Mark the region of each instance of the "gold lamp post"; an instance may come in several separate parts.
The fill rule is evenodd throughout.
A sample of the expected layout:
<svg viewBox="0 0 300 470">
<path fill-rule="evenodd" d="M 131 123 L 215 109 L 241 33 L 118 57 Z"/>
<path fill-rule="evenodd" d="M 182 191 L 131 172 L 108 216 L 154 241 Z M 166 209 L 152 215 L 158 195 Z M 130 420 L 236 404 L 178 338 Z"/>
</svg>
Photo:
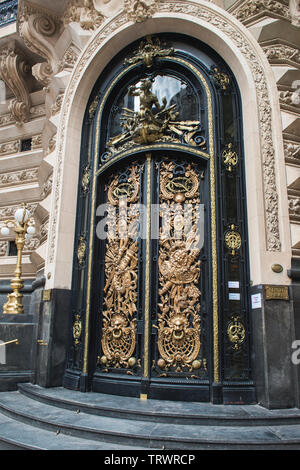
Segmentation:
<svg viewBox="0 0 300 470">
<path fill-rule="evenodd" d="M 20 291 L 24 287 L 24 283 L 21 277 L 22 271 L 22 253 L 26 239 L 32 237 L 35 232 L 34 222 L 33 218 L 29 218 L 29 213 L 24 203 L 17 209 L 14 215 L 14 220 L 7 220 L 1 228 L 1 234 L 4 236 L 8 236 L 10 232 L 10 227 L 13 226 L 16 236 L 15 241 L 17 248 L 17 263 L 14 276 L 11 280 L 11 287 L 14 291 L 8 295 L 8 301 L 3 307 L 3 314 L 23 314 L 24 312 L 22 301 L 23 296 Z"/>
</svg>

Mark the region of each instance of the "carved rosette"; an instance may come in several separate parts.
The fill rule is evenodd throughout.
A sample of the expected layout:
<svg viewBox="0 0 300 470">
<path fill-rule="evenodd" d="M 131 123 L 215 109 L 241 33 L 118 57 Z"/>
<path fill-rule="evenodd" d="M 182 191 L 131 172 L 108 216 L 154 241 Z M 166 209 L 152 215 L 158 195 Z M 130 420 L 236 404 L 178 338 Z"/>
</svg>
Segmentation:
<svg viewBox="0 0 300 470">
<path fill-rule="evenodd" d="M 138 275 L 138 245 L 135 232 L 139 218 L 138 211 L 130 211 L 139 200 L 138 196 L 140 185 L 139 167 L 134 164 L 124 172 L 112 177 L 108 184 L 107 190 L 108 208 L 108 218 L 113 224 L 108 228 L 105 258 L 105 282 L 104 291 L 102 337 L 101 341 L 103 356 L 99 359 L 102 366 L 107 372 L 109 368 L 126 369 L 133 369 L 137 362 L 135 355 L 136 343 L 137 285 Z"/>
<path fill-rule="evenodd" d="M 160 232 L 158 265 L 159 269 L 159 290 L 158 337 L 157 343 L 160 357 L 157 361 L 158 368 L 162 371 L 180 372 L 185 370 L 194 371 L 200 368 L 203 362 L 199 354 L 201 346 L 200 338 L 201 330 L 201 320 L 200 316 L 201 302 L 201 293 L 199 289 L 199 281 L 201 269 L 201 263 L 199 259 L 200 248 L 197 243 L 199 236 L 198 230 L 185 230 L 187 213 L 183 214 L 183 203 L 187 204 L 191 212 L 189 222 L 195 223 L 194 205 L 200 203 L 199 194 L 199 176 L 192 164 L 178 165 L 173 162 L 165 162 L 161 163 L 160 178 L 160 201 L 163 212 L 169 222 L 168 232 L 163 225 Z"/>
</svg>

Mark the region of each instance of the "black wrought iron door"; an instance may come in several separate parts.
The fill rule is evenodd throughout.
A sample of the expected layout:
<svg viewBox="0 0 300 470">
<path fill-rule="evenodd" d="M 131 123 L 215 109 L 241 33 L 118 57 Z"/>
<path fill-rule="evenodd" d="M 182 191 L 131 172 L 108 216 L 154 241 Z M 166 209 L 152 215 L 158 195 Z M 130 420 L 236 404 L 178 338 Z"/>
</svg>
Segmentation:
<svg viewBox="0 0 300 470">
<path fill-rule="evenodd" d="M 123 375 L 122 384 L 127 377 L 129 381 L 125 388 L 133 387 L 133 394 L 137 394 L 139 380 L 147 383 L 147 395 L 160 396 L 163 387 L 171 394 L 180 391 L 180 383 L 189 381 L 204 385 L 208 383 L 207 325 L 207 306 L 209 302 L 207 295 L 207 241 L 205 237 L 205 165 L 188 159 L 182 155 L 175 157 L 165 154 L 156 155 L 148 153 L 113 170 L 103 178 L 106 182 L 102 190 L 102 201 L 108 205 L 97 230 L 106 226 L 106 237 L 101 237 L 99 255 L 103 257 L 104 262 L 99 278 L 100 303 L 98 312 L 99 324 L 97 367 L 94 377 L 94 388 L 107 390 L 107 381 L 113 388 L 113 381 L 119 388 L 118 378 Z"/>
<path fill-rule="evenodd" d="M 72 328 L 64 385 L 69 388 L 152 398 L 209 401 L 216 403 L 254 403 L 255 389 L 252 380 L 248 245 L 241 102 L 236 80 L 224 61 L 203 43 L 183 35 L 166 33 L 154 38 L 145 38 L 124 49 L 99 77 L 88 103 L 83 124 L 72 290 Z"/>
</svg>

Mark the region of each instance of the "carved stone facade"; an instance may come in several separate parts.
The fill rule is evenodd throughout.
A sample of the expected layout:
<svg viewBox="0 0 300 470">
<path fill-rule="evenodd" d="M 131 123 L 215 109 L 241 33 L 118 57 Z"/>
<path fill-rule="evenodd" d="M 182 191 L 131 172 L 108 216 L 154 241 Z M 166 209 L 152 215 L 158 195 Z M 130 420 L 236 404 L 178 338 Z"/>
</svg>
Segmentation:
<svg viewBox="0 0 300 470">
<path fill-rule="evenodd" d="M 300 94 L 299 3 L 295 0 L 216 1 L 198 0 L 64 0 L 60 2 L 19 0 L 16 30 L 12 33 L 0 29 L 0 76 L 4 99 L 0 99 L 0 223 L 12 216 L 20 203 L 25 202 L 37 225 L 37 234 L 25 244 L 26 263 L 23 276 L 29 280 L 43 274 L 48 289 L 70 289 L 76 211 L 75 205 L 79 155 L 83 110 L 87 103 L 87 97 L 100 73 L 109 62 L 123 47 L 148 34 L 173 30 L 172 20 L 180 32 L 196 37 L 195 29 L 205 31 L 208 44 L 215 49 L 234 70 L 241 90 L 243 110 L 250 104 L 256 112 L 250 118 L 244 110 L 244 119 L 246 158 L 246 175 L 257 190 L 249 184 L 248 203 L 253 218 L 249 222 L 250 238 L 260 244 L 255 256 L 250 254 L 251 278 L 261 285 L 270 276 L 270 283 L 287 285 L 291 283 L 287 274 L 291 267 L 291 259 L 300 261 Z M 15 267 L 15 257 L 8 254 L 12 237 L 0 237 L 0 280 L 5 281 L 11 278 Z M 245 66 L 249 72 L 249 87 L 239 81 L 238 71 Z M 284 264 L 283 274 L 275 274 L 268 268 L 274 258 L 274 263 Z M 259 220 L 260 233 L 254 233 L 252 221 Z M 252 136 L 246 133 L 250 127 L 254 130 Z M 199 33 L 199 38 L 205 42 L 206 36 Z M 113 328 L 111 319 L 108 328 Z"/>
</svg>

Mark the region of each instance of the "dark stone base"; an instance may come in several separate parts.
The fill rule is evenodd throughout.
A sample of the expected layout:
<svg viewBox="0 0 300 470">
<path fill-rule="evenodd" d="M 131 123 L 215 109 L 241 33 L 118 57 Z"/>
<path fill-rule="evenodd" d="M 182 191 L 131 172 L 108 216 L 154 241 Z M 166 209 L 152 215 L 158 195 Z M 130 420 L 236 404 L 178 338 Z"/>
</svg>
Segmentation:
<svg viewBox="0 0 300 470">
<path fill-rule="evenodd" d="M 18 384 L 23 383 L 32 383 L 34 376 L 34 371 L 1 371 L 0 369 L 0 392 L 9 391 L 14 391 L 18 389 Z"/>
<path fill-rule="evenodd" d="M 261 294 L 261 308 L 252 309 L 253 364 L 254 375 L 254 379 L 256 386 L 258 403 L 269 409 L 291 408 L 297 406 L 297 398 L 295 393 L 294 372 L 294 366 L 292 362 L 292 345 L 294 338 L 294 318 L 295 312 L 291 301 L 283 299 L 267 299 L 265 292 L 265 285 L 256 286 L 251 289 L 251 295 L 256 294 Z M 291 299 L 291 289 L 289 295 Z"/>
<path fill-rule="evenodd" d="M 245 404 L 248 405 L 257 404 L 255 386 L 239 385 L 232 385 L 230 386 L 223 386 L 223 404 L 228 405 L 241 405 Z"/>
<path fill-rule="evenodd" d="M 100 393 L 138 398 L 142 395 L 146 395 L 148 399 L 167 400 L 197 402 L 210 402 L 214 404 L 231 404 L 248 405 L 256 403 L 256 395 L 254 385 L 244 383 L 227 385 L 221 384 L 196 383 L 177 382 L 167 383 L 160 379 L 149 379 L 133 377 L 127 377 L 122 374 L 112 376 L 98 373 L 94 374 L 91 385 L 90 386 L 86 375 L 82 374 L 78 371 L 67 369 L 64 376 L 63 387 L 68 389 L 85 392 L 91 391 Z"/>
<path fill-rule="evenodd" d="M 45 344 L 38 344 L 37 356 L 36 383 L 43 387 L 56 387 L 62 385 L 66 365 L 67 341 L 69 334 L 70 300 L 70 291 L 62 289 L 51 289 L 50 299 L 43 302 L 38 328 L 38 339 L 43 341 Z"/>
<path fill-rule="evenodd" d="M 170 400 L 179 401 L 210 402 L 210 388 L 208 384 L 192 383 L 187 383 L 187 381 L 175 381 L 167 383 L 163 380 L 155 379 L 150 380 L 146 379 L 127 377 L 123 375 L 114 376 L 114 377 L 102 374 L 95 374 L 93 378 L 92 387 L 92 391 L 103 393 L 124 396 L 135 397 L 139 397 L 142 395 L 146 395 L 148 399 Z"/>
<path fill-rule="evenodd" d="M 79 391 L 80 389 L 80 382 L 81 372 L 68 369 L 66 369 L 66 370 L 63 377 L 62 386 L 67 389 Z"/>
</svg>

